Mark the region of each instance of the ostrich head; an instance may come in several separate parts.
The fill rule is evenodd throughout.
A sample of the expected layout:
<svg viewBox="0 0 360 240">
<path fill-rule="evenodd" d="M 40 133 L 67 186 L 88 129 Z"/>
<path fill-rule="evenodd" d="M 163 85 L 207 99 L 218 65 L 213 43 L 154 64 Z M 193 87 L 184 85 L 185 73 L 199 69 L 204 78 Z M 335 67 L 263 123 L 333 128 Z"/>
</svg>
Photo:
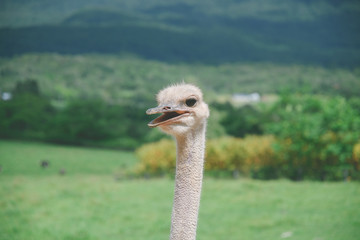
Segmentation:
<svg viewBox="0 0 360 240">
<path fill-rule="evenodd" d="M 161 113 L 161 115 L 149 123 L 148 124 L 149 127 L 155 127 L 159 126 L 166 133 L 176 136 L 185 134 L 190 130 L 195 129 L 205 124 L 209 114 L 209 110 L 207 105 L 203 100 L 202 92 L 199 88 L 193 85 L 184 83 L 177 85 L 173 85 L 160 91 L 157 96 L 158 107 L 148 109 L 146 113 L 150 115 L 153 114 L 157 114 Z"/>
</svg>

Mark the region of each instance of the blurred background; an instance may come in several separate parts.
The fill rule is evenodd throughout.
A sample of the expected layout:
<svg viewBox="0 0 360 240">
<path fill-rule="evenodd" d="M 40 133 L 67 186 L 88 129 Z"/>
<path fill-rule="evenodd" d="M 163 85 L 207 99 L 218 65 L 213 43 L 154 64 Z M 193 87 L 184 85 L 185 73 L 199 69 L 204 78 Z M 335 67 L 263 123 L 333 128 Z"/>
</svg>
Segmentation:
<svg viewBox="0 0 360 240">
<path fill-rule="evenodd" d="M 167 237 L 171 210 L 175 151 L 173 140 L 156 130 L 146 127 L 151 118 L 145 115 L 146 109 L 156 105 L 155 94 L 165 86 L 183 81 L 198 85 L 203 91 L 211 110 L 207 133 L 208 137 L 205 171 L 206 177 L 202 209 L 200 213 L 199 239 L 335 239 L 354 239 L 359 236 L 360 172 L 360 3 L 355 0 L 255 0 L 201 1 L 73 0 L 1 0 L 0 5 L 0 193 L 0 239 L 137 239 L 159 239 Z M 221 219 L 224 224 L 220 229 L 215 219 Z M 58 222 L 48 222 L 48 218 L 57 218 Z"/>
</svg>

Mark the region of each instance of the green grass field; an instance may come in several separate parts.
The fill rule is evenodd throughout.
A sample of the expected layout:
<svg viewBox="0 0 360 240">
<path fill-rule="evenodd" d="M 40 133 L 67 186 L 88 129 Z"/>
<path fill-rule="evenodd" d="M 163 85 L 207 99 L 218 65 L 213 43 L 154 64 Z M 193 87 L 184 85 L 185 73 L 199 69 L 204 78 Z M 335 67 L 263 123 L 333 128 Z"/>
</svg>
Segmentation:
<svg viewBox="0 0 360 240">
<path fill-rule="evenodd" d="M 4 240 L 83 239 L 125 239 L 168 239 L 173 190 L 173 180 L 168 178 L 149 180 L 115 180 L 114 175 L 120 168 L 131 168 L 137 161 L 132 153 L 118 151 L 57 146 L 35 143 L 0 141 L 0 164 L 2 168 L 0 175 L 0 239 Z M 234 180 L 221 180 L 205 178 L 199 219 L 198 240 L 225 239 L 244 240 L 271 239 L 337 240 L 342 239 L 355 240 L 360 238 L 360 184 L 356 182 L 345 183 L 341 182 L 336 183 L 272 181 Z M 51 163 L 47 169 L 41 169 L 40 161 L 46 159 Z M 61 176 L 58 172 L 62 168 L 66 169 L 66 174 Z"/>
</svg>

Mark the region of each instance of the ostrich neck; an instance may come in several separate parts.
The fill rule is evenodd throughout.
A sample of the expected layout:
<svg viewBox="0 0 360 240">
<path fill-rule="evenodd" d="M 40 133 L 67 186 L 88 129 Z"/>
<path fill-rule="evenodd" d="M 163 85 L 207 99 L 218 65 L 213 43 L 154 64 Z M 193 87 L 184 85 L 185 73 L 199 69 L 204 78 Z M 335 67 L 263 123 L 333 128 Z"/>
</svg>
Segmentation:
<svg viewBox="0 0 360 240">
<path fill-rule="evenodd" d="M 172 213 L 170 240 L 194 240 L 196 237 L 196 232 L 202 184 L 204 159 L 205 139 L 206 122 L 196 129 L 193 130 L 184 136 L 180 136 L 176 137 L 177 147 L 177 156 L 176 167 L 175 184 L 174 203 Z"/>
</svg>

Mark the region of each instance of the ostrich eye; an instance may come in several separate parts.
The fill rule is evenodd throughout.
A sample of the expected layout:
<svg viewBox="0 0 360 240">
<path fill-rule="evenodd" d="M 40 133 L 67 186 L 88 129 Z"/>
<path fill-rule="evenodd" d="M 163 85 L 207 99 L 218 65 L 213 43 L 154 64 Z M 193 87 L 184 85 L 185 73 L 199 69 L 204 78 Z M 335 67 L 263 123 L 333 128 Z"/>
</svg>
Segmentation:
<svg viewBox="0 0 360 240">
<path fill-rule="evenodd" d="M 193 98 L 190 98 L 186 100 L 185 103 L 188 107 L 192 107 L 197 103 L 197 99 Z"/>
</svg>

